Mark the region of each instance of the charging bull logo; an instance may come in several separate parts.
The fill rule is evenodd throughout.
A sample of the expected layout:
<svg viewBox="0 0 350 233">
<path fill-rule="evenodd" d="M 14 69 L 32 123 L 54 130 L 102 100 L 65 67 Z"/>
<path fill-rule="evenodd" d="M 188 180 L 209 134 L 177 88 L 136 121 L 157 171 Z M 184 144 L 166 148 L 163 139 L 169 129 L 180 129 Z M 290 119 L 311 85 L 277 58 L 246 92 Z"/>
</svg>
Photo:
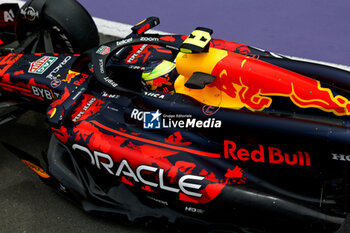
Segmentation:
<svg viewBox="0 0 350 233">
<path fill-rule="evenodd" d="M 270 106 L 272 102 L 272 96 L 276 96 L 289 97 L 293 103 L 302 108 L 317 108 L 326 112 L 330 112 L 338 116 L 350 115 L 350 103 L 348 99 L 340 95 L 334 96 L 330 89 L 321 87 L 320 81 L 318 81 L 278 67 L 256 59 L 233 53 L 227 53 L 229 54 L 216 64 L 212 72 L 217 78 L 208 87 L 219 89 L 222 93 L 222 101 L 220 106 L 239 109 L 245 107 L 252 111 L 261 111 Z"/>
<path fill-rule="evenodd" d="M 73 70 L 69 70 L 67 75 L 65 79 L 61 80 L 64 82 L 70 83 L 72 80 L 73 79 L 77 76 L 81 74 L 80 73 L 72 71 Z"/>
</svg>

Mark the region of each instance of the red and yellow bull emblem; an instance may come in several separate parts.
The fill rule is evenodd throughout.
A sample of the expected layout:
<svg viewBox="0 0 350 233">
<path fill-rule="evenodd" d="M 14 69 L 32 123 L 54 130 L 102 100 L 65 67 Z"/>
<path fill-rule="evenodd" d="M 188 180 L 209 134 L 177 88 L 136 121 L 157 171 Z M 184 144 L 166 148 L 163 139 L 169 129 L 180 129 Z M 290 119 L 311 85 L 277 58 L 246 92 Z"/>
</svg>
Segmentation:
<svg viewBox="0 0 350 233">
<path fill-rule="evenodd" d="M 179 53 L 176 63 L 178 72 L 182 75 L 175 81 L 175 92 L 188 95 L 207 105 L 217 106 L 236 109 L 246 108 L 252 111 L 261 111 L 269 107 L 272 103 L 272 96 L 278 96 L 287 97 L 296 105 L 301 108 L 316 108 L 326 112 L 332 113 L 338 116 L 350 115 L 350 101 L 343 96 L 339 95 L 334 96 L 330 89 L 322 87 L 319 81 L 270 64 L 254 58 L 214 48 L 210 48 L 209 53 L 193 54 L 189 54 Z M 208 73 L 217 77 L 214 82 L 208 85 L 203 90 L 196 90 L 184 87 L 184 84 L 195 71 Z"/>
<path fill-rule="evenodd" d="M 64 82 L 70 83 L 72 79 L 73 79 L 77 76 L 81 74 L 80 73 L 72 71 L 73 70 L 69 70 L 67 75 L 65 79 L 61 80 Z"/>
</svg>

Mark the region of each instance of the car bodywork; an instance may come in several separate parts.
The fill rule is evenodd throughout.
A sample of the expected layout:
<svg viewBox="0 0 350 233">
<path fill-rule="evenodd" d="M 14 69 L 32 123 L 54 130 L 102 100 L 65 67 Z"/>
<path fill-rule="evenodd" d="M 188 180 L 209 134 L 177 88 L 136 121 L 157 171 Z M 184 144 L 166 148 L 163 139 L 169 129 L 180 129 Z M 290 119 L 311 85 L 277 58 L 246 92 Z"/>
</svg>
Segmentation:
<svg viewBox="0 0 350 233">
<path fill-rule="evenodd" d="M 198 28 L 190 35 L 147 35 L 146 31 L 159 23 L 157 18 L 152 17 L 132 28 L 133 32 L 129 37 L 98 46 L 82 54 L 35 53 L 29 54 L 6 52 L 0 58 L 0 88 L 6 99 L 11 99 L 44 109 L 53 134 L 45 159 L 47 163 L 44 167 L 33 157 L 7 145 L 25 163 L 37 173 L 42 180 L 89 212 L 111 214 L 126 214 L 130 220 L 146 217 L 165 217 L 170 221 L 179 221 L 203 224 L 212 228 L 245 229 L 268 229 L 272 231 L 294 231 L 298 229 L 327 232 L 335 231 L 344 220 L 349 211 L 349 135 L 350 94 L 349 72 L 328 66 L 294 60 L 272 53 L 241 44 L 210 38 L 211 31 L 204 28 Z M 175 93 L 149 91 L 142 91 L 140 74 L 151 62 L 161 60 L 175 61 L 178 76 L 174 84 Z"/>
</svg>

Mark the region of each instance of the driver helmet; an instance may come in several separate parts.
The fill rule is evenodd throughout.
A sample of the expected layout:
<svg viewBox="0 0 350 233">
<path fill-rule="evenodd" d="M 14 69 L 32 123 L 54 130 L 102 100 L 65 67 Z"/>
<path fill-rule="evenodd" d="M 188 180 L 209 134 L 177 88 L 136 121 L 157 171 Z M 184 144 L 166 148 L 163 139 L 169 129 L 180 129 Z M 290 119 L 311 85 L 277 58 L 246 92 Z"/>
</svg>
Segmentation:
<svg viewBox="0 0 350 233">
<path fill-rule="evenodd" d="M 176 68 L 175 63 L 165 60 L 162 61 L 154 62 L 143 71 L 142 76 L 142 82 L 145 90 L 150 91 L 160 92 L 167 93 L 172 93 L 174 90 L 174 84 L 175 80 L 178 76 L 178 73 L 176 71 L 175 66 Z"/>
</svg>

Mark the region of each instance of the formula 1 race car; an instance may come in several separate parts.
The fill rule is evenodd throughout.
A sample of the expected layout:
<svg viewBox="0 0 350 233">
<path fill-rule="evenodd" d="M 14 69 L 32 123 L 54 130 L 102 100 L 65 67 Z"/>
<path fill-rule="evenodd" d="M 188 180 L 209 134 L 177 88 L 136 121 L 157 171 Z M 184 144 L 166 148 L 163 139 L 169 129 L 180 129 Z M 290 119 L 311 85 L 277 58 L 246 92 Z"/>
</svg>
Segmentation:
<svg viewBox="0 0 350 233">
<path fill-rule="evenodd" d="M 0 82 L 2 106 L 17 107 L 13 111 L 2 116 L 1 123 L 5 122 L 9 114 L 20 114 L 29 109 L 43 111 L 52 130 L 52 136 L 44 157 L 45 165 L 41 165 L 38 158 L 6 143 L 7 148 L 14 153 L 47 184 L 82 207 L 87 212 L 110 215 L 125 215 L 131 221 L 148 217 L 183 224 L 199 229 L 238 232 L 336 232 L 346 232 L 347 223 L 346 218 L 350 211 L 350 131 L 350 72 L 334 67 L 290 59 L 283 56 L 241 44 L 211 38 L 212 29 L 198 27 L 189 35 L 167 35 L 145 34 L 147 30 L 159 24 L 159 18 L 151 17 L 134 26 L 130 35 L 123 39 L 99 45 L 96 27 L 88 13 L 74 0 L 49 1 L 33 0 L 21 7 L 6 4 L 0 6 L 0 11 L 7 12 L 0 25 L 5 30 L 1 35 Z M 72 16 L 65 10 L 68 6 L 75 12 Z"/>
</svg>

